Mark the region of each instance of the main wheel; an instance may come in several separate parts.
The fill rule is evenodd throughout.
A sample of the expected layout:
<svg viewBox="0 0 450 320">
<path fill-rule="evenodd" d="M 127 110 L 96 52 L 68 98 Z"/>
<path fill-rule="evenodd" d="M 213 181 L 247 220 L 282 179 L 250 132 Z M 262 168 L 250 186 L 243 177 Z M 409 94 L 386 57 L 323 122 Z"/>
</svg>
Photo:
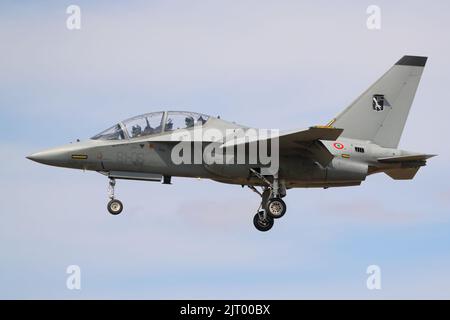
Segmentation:
<svg viewBox="0 0 450 320">
<path fill-rule="evenodd" d="M 272 228 L 274 224 L 274 219 L 269 216 L 265 216 L 267 217 L 263 218 L 263 211 L 261 211 L 254 216 L 253 223 L 257 230 L 264 232 L 268 231 Z"/>
<path fill-rule="evenodd" d="M 284 216 L 285 213 L 287 208 L 285 202 L 280 198 L 271 198 L 267 203 L 267 215 L 273 218 L 274 219 L 278 219 Z"/>
<path fill-rule="evenodd" d="M 107 208 L 110 214 L 115 215 L 117 215 L 121 213 L 123 209 L 123 205 L 120 200 L 114 199 L 108 203 Z"/>
</svg>

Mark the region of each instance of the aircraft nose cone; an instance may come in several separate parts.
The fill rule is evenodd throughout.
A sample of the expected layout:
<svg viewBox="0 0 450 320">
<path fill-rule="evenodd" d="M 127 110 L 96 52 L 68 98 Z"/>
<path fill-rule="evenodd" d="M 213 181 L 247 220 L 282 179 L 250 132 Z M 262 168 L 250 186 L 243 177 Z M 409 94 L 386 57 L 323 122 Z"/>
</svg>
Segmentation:
<svg viewBox="0 0 450 320">
<path fill-rule="evenodd" d="M 50 165 L 56 165 L 64 161 L 67 161 L 66 157 L 67 155 L 66 153 L 60 150 L 56 149 L 51 149 L 32 154 L 26 157 L 27 159 L 40 163 Z"/>
<path fill-rule="evenodd" d="M 40 153 L 38 152 L 39 153 L 35 153 L 28 156 L 26 158 L 30 160 L 38 162 L 40 158 Z"/>
</svg>

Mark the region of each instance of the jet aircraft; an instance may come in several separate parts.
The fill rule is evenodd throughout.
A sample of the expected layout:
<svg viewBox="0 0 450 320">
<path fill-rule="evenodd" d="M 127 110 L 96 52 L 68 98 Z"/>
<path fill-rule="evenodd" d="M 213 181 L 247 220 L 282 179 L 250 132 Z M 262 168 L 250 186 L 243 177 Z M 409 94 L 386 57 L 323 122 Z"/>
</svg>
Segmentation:
<svg viewBox="0 0 450 320">
<path fill-rule="evenodd" d="M 96 171 L 108 177 L 110 189 L 107 209 L 113 215 L 121 214 L 123 207 L 122 202 L 115 198 L 114 189 L 117 179 L 154 181 L 171 184 L 172 177 L 205 178 L 228 184 L 247 186 L 262 198 L 253 220 L 254 226 L 260 231 L 269 231 L 277 220 L 286 213 L 286 205 L 283 199 L 289 189 L 313 187 L 320 188 L 359 186 L 369 174 L 384 173 L 396 180 L 413 179 L 419 168 L 426 165 L 426 161 L 433 155 L 397 149 L 427 58 L 416 56 L 404 56 L 351 104 L 327 124 L 298 130 L 278 131 L 274 133 L 258 135 L 258 130 L 200 113 L 179 111 L 165 111 L 148 113 L 119 122 L 110 128 L 85 141 L 72 143 L 32 154 L 26 158 L 46 165 Z M 276 161 L 265 162 L 260 153 L 264 146 L 271 151 L 264 154 L 276 157 Z M 225 151 L 225 161 L 216 161 L 223 150 L 233 150 L 229 158 Z M 197 130 L 204 133 L 197 136 Z M 245 134 L 240 137 L 236 132 Z M 251 131 L 253 135 L 245 135 Z"/>
</svg>

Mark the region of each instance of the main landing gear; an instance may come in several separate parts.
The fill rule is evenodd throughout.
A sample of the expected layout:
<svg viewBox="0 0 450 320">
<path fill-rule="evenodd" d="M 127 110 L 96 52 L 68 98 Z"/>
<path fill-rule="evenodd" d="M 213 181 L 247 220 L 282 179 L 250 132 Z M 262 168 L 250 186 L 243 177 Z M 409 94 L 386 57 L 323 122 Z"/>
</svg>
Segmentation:
<svg viewBox="0 0 450 320">
<path fill-rule="evenodd" d="M 257 171 L 251 168 L 252 173 L 266 184 L 261 192 L 253 186 L 249 185 L 248 187 L 253 191 L 261 196 L 261 203 L 254 217 L 253 222 L 257 230 L 264 232 L 270 230 L 273 226 L 274 220 L 283 217 L 286 212 L 287 208 L 286 204 L 281 198 L 286 195 L 286 189 L 283 183 L 279 183 L 278 174 L 274 174 L 272 183 Z"/>
<path fill-rule="evenodd" d="M 108 191 L 108 195 L 110 200 L 107 205 L 107 208 L 110 214 L 115 215 L 117 215 L 121 213 L 123 209 L 123 205 L 122 202 L 117 199 L 114 198 L 114 191 L 116 182 L 114 178 L 110 178 Z"/>
<path fill-rule="evenodd" d="M 273 227 L 274 223 L 274 219 L 271 217 L 265 214 L 266 213 L 262 210 L 255 214 L 254 219 L 253 217 L 253 222 L 256 229 L 262 232 L 268 231 Z"/>
</svg>

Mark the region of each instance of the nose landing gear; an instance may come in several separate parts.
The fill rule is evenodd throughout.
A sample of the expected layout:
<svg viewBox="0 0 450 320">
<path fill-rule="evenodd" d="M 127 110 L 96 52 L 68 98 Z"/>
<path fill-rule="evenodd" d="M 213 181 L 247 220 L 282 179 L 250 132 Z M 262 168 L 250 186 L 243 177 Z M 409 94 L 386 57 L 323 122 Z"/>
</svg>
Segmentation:
<svg viewBox="0 0 450 320">
<path fill-rule="evenodd" d="M 116 182 L 114 178 L 110 178 L 108 192 L 108 196 L 110 200 L 107 205 L 107 208 L 110 214 L 115 215 L 117 215 L 121 213 L 123 209 L 123 205 L 121 201 L 120 201 L 114 197 L 115 187 Z"/>
</svg>

